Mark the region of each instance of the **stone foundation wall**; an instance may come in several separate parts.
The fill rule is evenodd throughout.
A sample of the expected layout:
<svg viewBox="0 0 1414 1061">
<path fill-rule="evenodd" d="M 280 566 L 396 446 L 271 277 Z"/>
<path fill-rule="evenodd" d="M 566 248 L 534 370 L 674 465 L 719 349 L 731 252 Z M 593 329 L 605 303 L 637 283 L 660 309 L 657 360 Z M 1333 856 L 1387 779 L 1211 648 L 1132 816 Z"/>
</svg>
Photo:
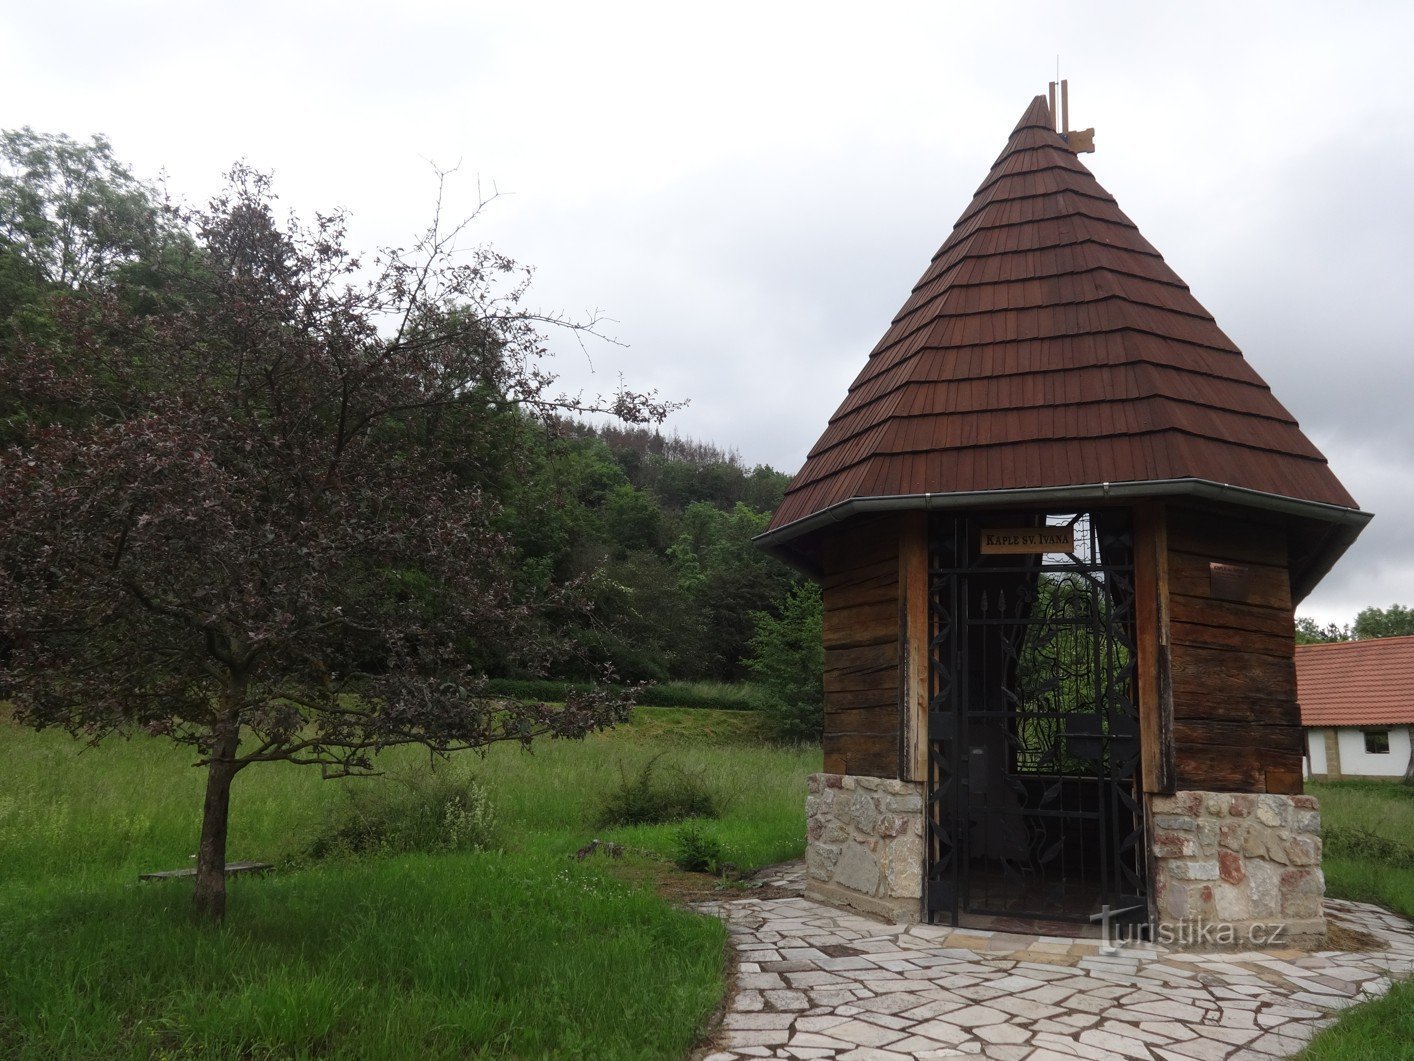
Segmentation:
<svg viewBox="0 0 1414 1061">
<path fill-rule="evenodd" d="M 919 921 L 921 912 L 924 848 L 923 787 L 921 783 L 871 777 L 820 773 L 809 776 L 806 804 L 807 830 L 807 897 L 902 922 Z"/>
<path fill-rule="evenodd" d="M 1305 795 L 1245 794 L 1186 791 L 1150 799 L 1150 834 L 1154 863 L 1154 891 L 1161 940 L 1182 946 L 1260 949 L 1274 947 L 1319 948 L 1327 935 L 1322 905 L 1324 893 L 1319 808 L 1315 797 Z"/>
</svg>

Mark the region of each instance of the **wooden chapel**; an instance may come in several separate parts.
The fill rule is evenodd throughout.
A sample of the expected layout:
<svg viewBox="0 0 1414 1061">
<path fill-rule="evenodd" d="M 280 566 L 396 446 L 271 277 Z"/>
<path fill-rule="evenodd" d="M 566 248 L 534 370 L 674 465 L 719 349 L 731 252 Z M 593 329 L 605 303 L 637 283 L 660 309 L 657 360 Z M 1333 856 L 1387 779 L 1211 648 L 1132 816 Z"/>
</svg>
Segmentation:
<svg viewBox="0 0 1414 1061">
<path fill-rule="evenodd" d="M 1295 693 L 1293 612 L 1369 520 L 1249 362 L 1077 156 L 1093 135 L 1057 131 L 1053 104 L 1038 96 L 856 378 L 793 482 L 759 544 L 819 580 L 824 593 L 825 701 L 824 772 L 810 780 L 807 894 L 888 917 L 963 925 L 1082 927 L 1111 912 L 1166 932 L 1207 917 L 1240 933 L 1279 920 L 1289 946 L 1323 939 L 1318 807 L 1302 790 L 1302 735 Z"/>
</svg>

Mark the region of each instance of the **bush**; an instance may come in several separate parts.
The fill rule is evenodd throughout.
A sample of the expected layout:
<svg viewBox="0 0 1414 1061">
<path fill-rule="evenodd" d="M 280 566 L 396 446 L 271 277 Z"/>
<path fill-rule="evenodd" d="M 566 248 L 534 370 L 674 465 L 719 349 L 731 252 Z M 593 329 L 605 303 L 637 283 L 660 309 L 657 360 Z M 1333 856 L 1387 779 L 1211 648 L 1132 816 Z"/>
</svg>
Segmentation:
<svg viewBox="0 0 1414 1061">
<path fill-rule="evenodd" d="M 389 854 L 482 850 L 494 845 L 495 817 L 486 791 L 470 777 L 445 768 L 376 777 L 345 788 L 346 799 L 336 806 L 324 831 L 307 847 L 307 855 L 315 859 L 348 854 Z"/>
<path fill-rule="evenodd" d="M 1364 828 L 1327 825 L 1323 829 L 1323 853 L 1328 856 L 1372 862 L 1398 869 L 1414 869 L 1414 845 L 1382 836 Z"/>
<path fill-rule="evenodd" d="M 672 766 L 659 769 L 662 752 L 648 760 L 635 776 L 629 778 L 620 764 L 621 783 L 608 793 L 596 816 L 596 824 L 600 826 L 654 824 L 696 818 L 717 818 L 723 812 L 725 801 L 709 788 L 703 777 L 704 771 L 690 773 L 680 767 Z"/>
<path fill-rule="evenodd" d="M 746 663 L 766 692 L 760 709 L 767 724 L 778 738 L 790 740 L 819 740 L 823 730 L 823 671 L 824 659 L 822 635 L 823 603 L 819 586 L 812 582 L 801 582 L 791 592 L 778 619 L 765 612 L 756 614 L 756 633 L 751 642 L 753 655 Z"/>
<path fill-rule="evenodd" d="M 716 836 L 707 832 L 698 823 L 690 823 L 677 830 L 674 836 L 674 862 L 678 868 L 685 871 L 717 874 L 725 864 L 723 847 Z"/>
</svg>

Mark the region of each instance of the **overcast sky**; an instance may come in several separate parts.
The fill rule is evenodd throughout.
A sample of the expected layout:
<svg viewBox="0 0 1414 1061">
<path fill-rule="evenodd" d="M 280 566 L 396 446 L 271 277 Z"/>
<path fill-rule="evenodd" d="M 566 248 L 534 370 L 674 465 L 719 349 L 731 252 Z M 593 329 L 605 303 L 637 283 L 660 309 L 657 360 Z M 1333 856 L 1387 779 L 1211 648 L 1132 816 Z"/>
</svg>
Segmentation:
<svg viewBox="0 0 1414 1061">
<path fill-rule="evenodd" d="M 610 391 L 617 377 L 692 402 L 668 428 L 737 449 L 745 461 L 795 471 L 878 338 L 983 178 L 1029 101 L 1060 71 L 1070 81 L 1072 127 L 1096 127 L 1097 152 L 1083 159 L 1268 381 L 1374 521 L 1301 611 L 1319 619 L 1347 621 L 1364 605 L 1414 604 L 1414 418 L 1410 417 L 1409 311 L 1414 302 L 1414 117 L 1408 74 L 1414 3 L 718 3 L 267 2 L 46 1 L 0 12 L 0 126 L 110 137 L 118 156 L 188 199 L 204 200 L 236 158 L 274 172 L 284 202 L 299 209 L 348 207 L 359 246 L 405 242 L 427 222 L 436 185 L 429 163 L 461 167 L 449 204 L 453 213 L 474 207 L 478 187 L 500 191 L 473 235 L 537 269 L 536 304 L 574 316 L 602 310 L 625 349 L 602 344 L 585 352 L 561 340 L 556 367 L 573 386 Z"/>
</svg>

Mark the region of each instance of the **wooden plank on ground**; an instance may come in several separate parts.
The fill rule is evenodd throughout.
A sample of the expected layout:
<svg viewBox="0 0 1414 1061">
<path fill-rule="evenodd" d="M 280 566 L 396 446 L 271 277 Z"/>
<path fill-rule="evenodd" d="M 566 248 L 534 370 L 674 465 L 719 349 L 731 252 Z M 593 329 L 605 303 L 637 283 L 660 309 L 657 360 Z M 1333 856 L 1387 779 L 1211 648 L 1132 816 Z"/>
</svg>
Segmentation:
<svg viewBox="0 0 1414 1061">
<path fill-rule="evenodd" d="M 272 863 L 253 861 L 228 862 L 225 867 L 225 876 L 232 876 L 251 873 L 267 873 L 274 868 Z M 150 872 L 139 874 L 139 881 L 149 881 L 173 879 L 194 878 L 197 872 L 195 866 L 180 869 Z"/>
</svg>

